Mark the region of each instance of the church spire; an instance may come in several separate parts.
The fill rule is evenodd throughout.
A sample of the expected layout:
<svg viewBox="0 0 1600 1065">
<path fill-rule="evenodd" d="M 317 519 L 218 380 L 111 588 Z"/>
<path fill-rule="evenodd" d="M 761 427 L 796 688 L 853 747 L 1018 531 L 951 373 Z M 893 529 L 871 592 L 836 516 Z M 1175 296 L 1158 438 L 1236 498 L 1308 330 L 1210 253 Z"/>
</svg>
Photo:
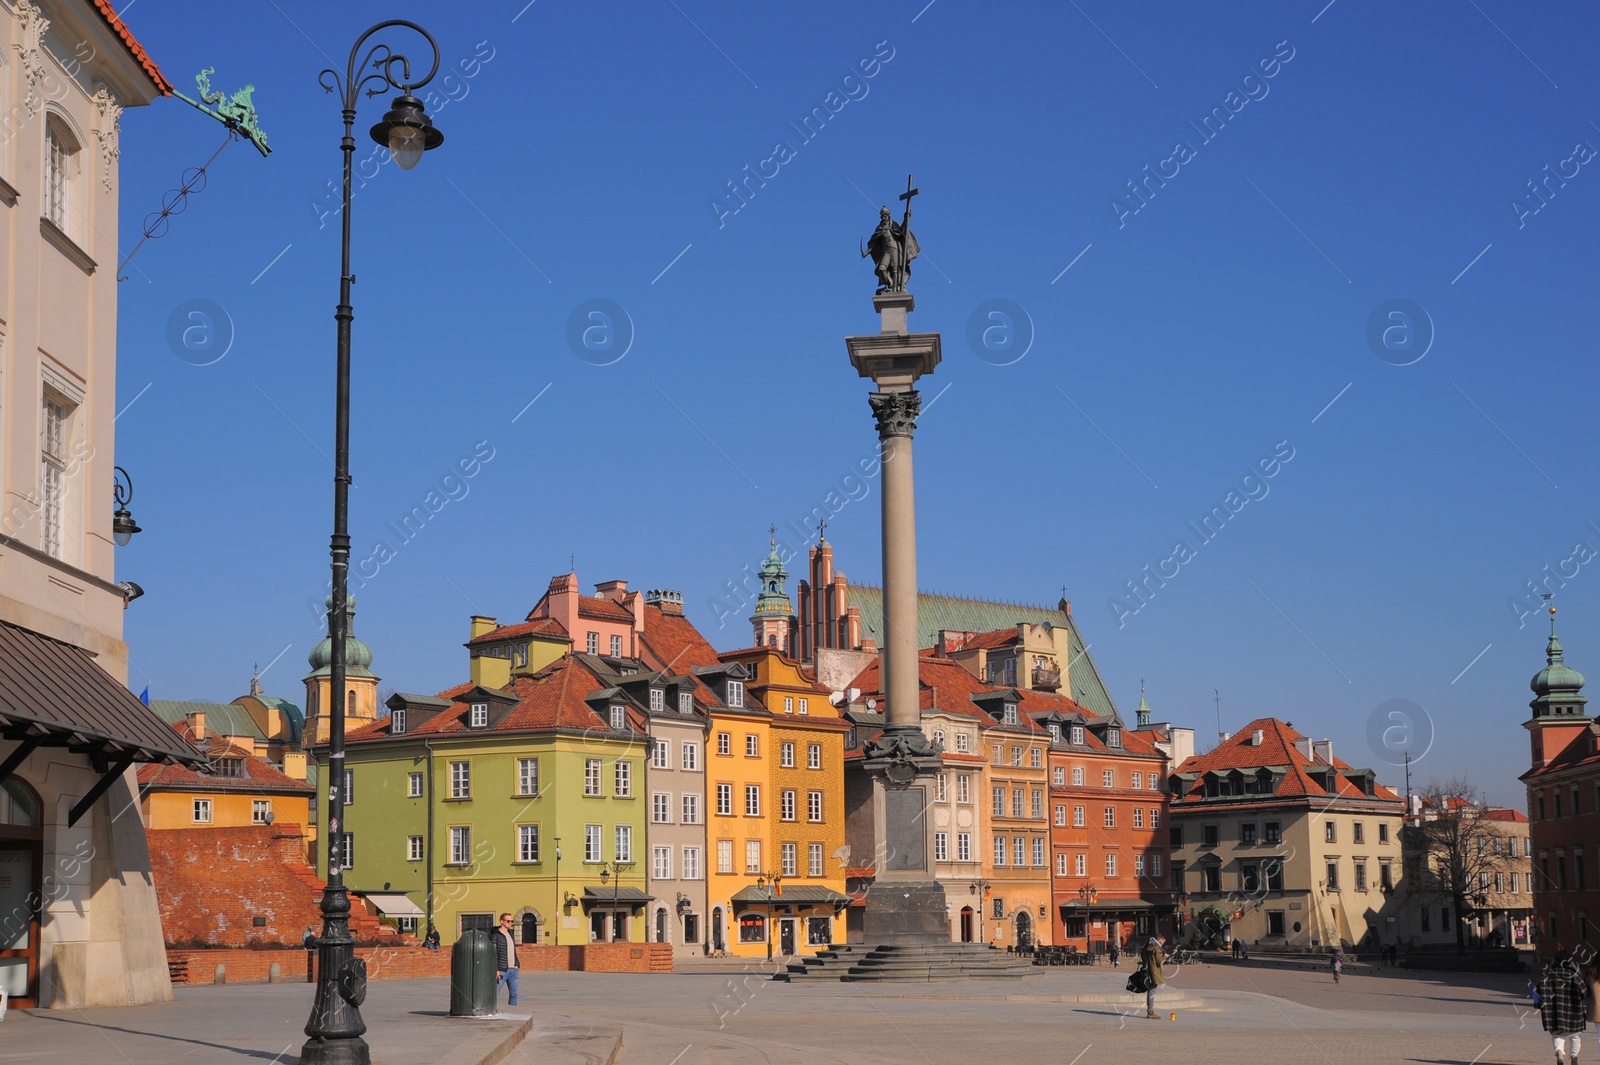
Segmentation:
<svg viewBox="0 0 1600 1065">
<path fill-rule="evenodd" d="M 1145 695 L 1145 687 L 1143 679 L 1141 679 L 1141 697 L 1136 712 L 1137 727 L 1142 730 L 1150 725 L 1153 711 L 1147 702 Z"/>
<path fill-rule="evenodd" d="M 1552 605 L 1549 609 L 1551 624 L 1551 632 L 1547 644 L 1547 666 L 1531 679 L 1530 688 L 1536 696 L 1529 704 L 1535 719 L 1548 718 L 1584 718 L 1587 699 L 1580 692 L 1586 680 L 1581 673 L 1565 664 L 1563 648 L 1557 635 L 1555 622 L 1556 608 Z"/>
<path fill-rule="evenodd" d="M 753 626 L 755 646 L 776 647 L 787 654 L 790 648 L 790 638 L 796 622 L 794 610 L 786 588 L 788 574 L 776 545 L 776 525 L 769 529 L 769 553 L 762 563 L 758 576 L 761 586 L 750 622 Z"/>
</svg>

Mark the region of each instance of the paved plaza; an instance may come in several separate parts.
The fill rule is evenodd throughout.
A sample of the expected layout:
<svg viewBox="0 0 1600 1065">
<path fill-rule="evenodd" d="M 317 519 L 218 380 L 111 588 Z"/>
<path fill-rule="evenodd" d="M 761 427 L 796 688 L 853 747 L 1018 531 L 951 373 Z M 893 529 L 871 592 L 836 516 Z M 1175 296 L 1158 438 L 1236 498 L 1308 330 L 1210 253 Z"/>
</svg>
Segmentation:
<svg viewBox="0 0 1600 1065">
<path fill-rule="evenodd" d="M 522 977 L 522 1007 L 492 1021 L 447 1018 L 448 984 L 438 979 L 374 983 L 365 1010 L 374 1061 L 385 1065 L 616 1062 L 620 1065 L 715 1065 L 885 1062 L 908 1065 L 984 1062 L 1108 1063 L 1224 1059 L 1234 1062 L 1419 1063 L 1549 1063 L 1552 1051 L 1526 998 L 1526 975 L 1410 973 L 1352 967 L 1338 986 L 1324 973 L 1223 963 L 1184 967 L 1163 992 L 1161 1020 L 1146 1020 L 1141 999 L 1120 992 L 1129 969 L 1049 970 L 1030 980 L 941 983 L 846 984 L 830 981 L 774 983 L 757 967 L 696 967 L 667 976 L 529 972 Z M 313 989 L 304 984 L 179 988 L 174 1004 L 79 1011 L 13 1011 L 0 1026 L 0 1059 L 8 1063 L 110 1061 L 127 1065 L 238 1065 L 296 1061 Z"/>
</svg>

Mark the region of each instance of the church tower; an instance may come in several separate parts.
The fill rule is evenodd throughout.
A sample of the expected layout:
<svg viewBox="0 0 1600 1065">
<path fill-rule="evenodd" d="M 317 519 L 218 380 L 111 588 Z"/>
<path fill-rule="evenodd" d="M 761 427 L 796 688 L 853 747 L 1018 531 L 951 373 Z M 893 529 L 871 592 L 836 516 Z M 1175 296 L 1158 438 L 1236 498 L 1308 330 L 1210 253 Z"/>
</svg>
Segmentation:
<svg viewBox="0 0 1600 1065">
<path fill-rule="evenodd" d="M 1556 634 L 1555 619 L 1556 610 L 1550 606 L 1551 632 L 1547 645 L 1547 666 L 1533 677 L 1529 685 L 1536 697 L 1529 703 L 1533 716 L 1523 724 L 1531 734 L 1531 767 L 1537 771 L 1556 758 L 1572 744 L 1586 737 L 1590 730 L 1591 720 L 1585 713 L 1586 696 L 1580 694 L 1586 680 L 1581 673 L 1565 664 L 1563 648 Z"/>
<path fill-rule="evenodd" d="M 347 732 L 375 721 L 378 715 L 377 691 L 380 678 L 370 671 L 373 655 L 370 647 L 354 637 L 355 598 L 347 595 L 348 634 L 346 656 L 345 728 Z M 330 683 L 332 640 L 324 637 L 307 656 L 313 671 L 304 678 L 306 689 L 306 712 L 302 745 L 306 747 L 327 743 L 329 734 Z M 331 595 L 326 604 L 331 609 Z"/>
<path fill-rule="evenodd" d="M 771 548 L 759 571 L 761 590 L 750 620 L 753 626 L 755 646 L 774 647 L 786 655 L 793 656 L 792 644 L 797 622 L 793 607 L 786 588 L 787 572 L 777 551 L 774 528 Z"/>
</svg>

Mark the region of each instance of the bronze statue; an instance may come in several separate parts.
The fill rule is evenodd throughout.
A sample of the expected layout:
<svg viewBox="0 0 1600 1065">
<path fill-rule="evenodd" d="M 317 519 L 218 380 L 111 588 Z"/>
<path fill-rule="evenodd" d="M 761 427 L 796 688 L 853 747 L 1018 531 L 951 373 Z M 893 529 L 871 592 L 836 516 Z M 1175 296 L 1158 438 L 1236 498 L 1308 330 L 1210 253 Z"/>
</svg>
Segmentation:
<svg viewBox="0 0 1600 1065">
<path fill-rule="evenodd" d="M 918 256 L 920 248 L 909 227 L 911 200 L 920 190 L 913 188 L 909 175 L 907 192 L 899 197 L 907 203 L 902 223 L 894 222 L 887 206 L 881 207 L 879 225 L 860 253 L 863 258 L 870 255 L 874 261 L 876 275 L 880 282 L 877 294 L 907 292 L 911 260 Z"/>
</svg>

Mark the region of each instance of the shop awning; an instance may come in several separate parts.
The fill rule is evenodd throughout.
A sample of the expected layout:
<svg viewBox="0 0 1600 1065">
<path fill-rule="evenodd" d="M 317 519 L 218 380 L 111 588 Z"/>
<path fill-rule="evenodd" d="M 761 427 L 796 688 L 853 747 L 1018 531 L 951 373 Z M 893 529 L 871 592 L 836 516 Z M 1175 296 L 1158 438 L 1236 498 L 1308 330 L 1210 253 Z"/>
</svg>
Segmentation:
<svg viewBox="0 0 1600 1065">
<path fill-rule="evenodd" d="M 102 669 L 87 651 L 10 624 L 0 623 L 0 736 L 20 744 L 0 765 L 0 782 L 8 778 L 36 748 L 61 748 L 85 756 L 101 778 L 68 813 L 68 825 L 74 824 L 135 761 L 204 765 L 207 756 L 187 743 L 140 700 Z"/>
<path fill-rule="evenodd" d="M 852 897 L 829 888 L 812 885 L 796 885 L 782 889 L 782 893 L 773 893 L 770 898 L 766 889 L 753 886 L 744 888 L 730 896 L 732 902 L 749 904 L 758 903 L 813 905 L 823 904 L 837 906 L 845 906 L 851 902 Z"/>
<path fill-rule="evenodd" d="M 1092 903 L 1083 902 L 1075 899 L 1060 903 L 1060 907 L 1063 912 L 1079 914 L 1096 914 L 1164 910 L 1173 910 L 1176 904 L 1169 902 L 1159 902 L 1143 899 L 1130 898 L 1128 899 L 1105 899 Z"/>
<path fill-rule="evenodd" d="M 424 911 L 403 892 L 391 891 L 353 891 L 352 893 L 371 902 L 378 911 L 384 916 L 400 918 L 420 918 L 425 916 Z"/>
<path fill-rule="evenodd" d="M 585 902 L 617 902 L 640 903 L 653 901 L 655 897 L 636 887 L 613 887 L 588 885 L 584 889 Z"/>
</svg>

